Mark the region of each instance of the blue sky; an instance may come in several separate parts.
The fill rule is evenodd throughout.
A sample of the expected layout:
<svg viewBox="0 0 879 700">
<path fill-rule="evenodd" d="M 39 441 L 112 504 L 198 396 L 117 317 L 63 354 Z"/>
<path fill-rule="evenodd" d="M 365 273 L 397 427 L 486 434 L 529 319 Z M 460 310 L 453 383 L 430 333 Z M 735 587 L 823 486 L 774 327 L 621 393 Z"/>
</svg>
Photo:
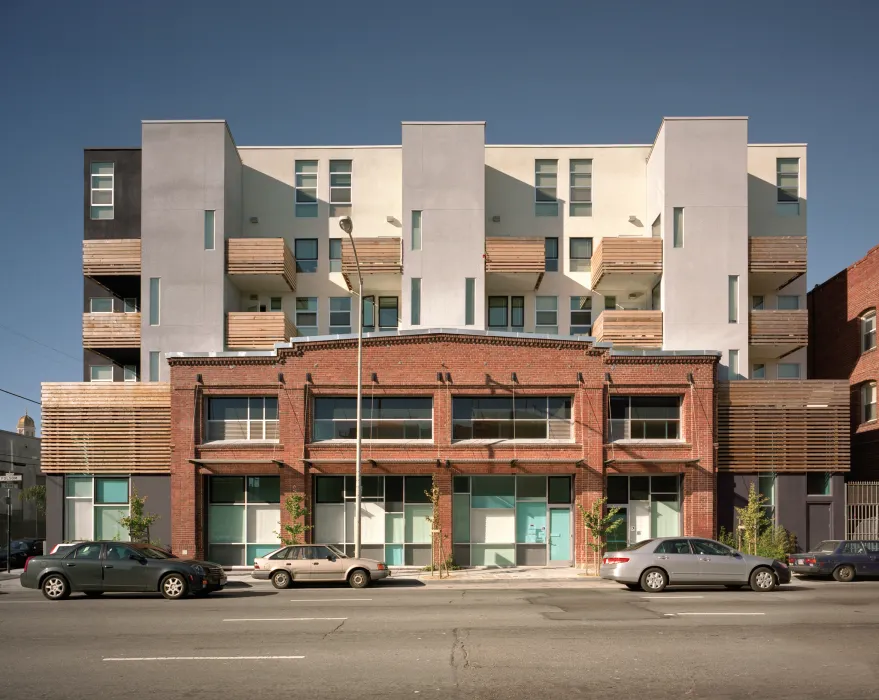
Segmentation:
<svg viewBox="0 0 879 700">
<path fill-rule="evenodd" d="M 0 136 L 4 158 L 0 170 L 0 260 L 0 388 L 39 399 L 40 382 L 81 380 L 81 330 L 82 148 L 140 145 L 140 119 L 225 117 L 240 145 L 400 143 L 400 120 L 437 119 L 486 120 L 489 143 L 651 143 L 662 116 L 748 115 L 751 142 L 809 142 L 809 285 L 817 284 L 854 261 L 879 241 L 879 227 L 868 206 L 879 190 L 877 131 L 879 120 L 879 51 L 875 38 L 879 1 L 719 2 L 690 1 L 466 2 L 240 2 L 189 0 L 138 2 L 31 2 L 10 0 L 0 3 Z M 0 393 L 0 428 L 12 429 L 22 410 L 38 411 L 38 407 Z"/>
</svg>

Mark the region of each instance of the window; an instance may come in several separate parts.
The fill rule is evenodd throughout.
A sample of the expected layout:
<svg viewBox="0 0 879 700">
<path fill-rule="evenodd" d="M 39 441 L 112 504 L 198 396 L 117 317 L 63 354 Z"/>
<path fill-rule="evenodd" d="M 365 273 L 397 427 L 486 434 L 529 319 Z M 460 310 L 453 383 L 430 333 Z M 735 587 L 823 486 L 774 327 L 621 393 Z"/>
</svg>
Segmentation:
<svg viewBox="0 0 879 700">
<path fill-rule="evenodd" d="M 729 323 L 738 323 L 738 276 L 728 276 L 728 291 L 729 297 L 728 301 L 729 309 Z"/>
<path fill-rule="evenodd" d="M 535 332 L 539 333 L 558 334 L 558 298 L 555 296 L 537 296 L 536 301 Z"/>
<path fill-rule="evenodd" d="M 352 204 L 352 160 L 330 160 L 330 217 L 343 217 L 351 214 Z"/>
<path fill-rule="evenodd" d="M 752 367 L 751 378 L 756 379 L 766 379 L 766 365 L 763 363 L 754 363 Z"/>
<path fill-rule="evenodd" d="M 138 304 L 136 298 L 123 298 L 123 309 L 124 313 L 136 313 L 138 310 Z"/>
<path fill-rule="evenodd" d="M 876 310 L 865 313 L 861 318 L 861 347 L 863 353 L 876 347 Z"/>
<path fill-rule="evenodd" d="M 295 324 L 299 335 L 302 336 L 318 335 L 318 297 L 296 297 Z"/>
<path fill-rule="evenodd" d="M 621 440 L 674 440 L 681 439 L 680 425 L 681 399 L 677 396 L 611 396 L 610 401 L 610 416 L 608 430 L 610 442 Z"/>
<path fill-rule="evenodd" d="M 90 219 L 95 220 L 110 220 L 114 218 L 114 163 L 100 162 L 91 163 L 90 170 Z"/>
<path fill-rule="evenodd" d="M 490 296 L 488 299 L 488 325 L 489 329 L 506 330 L 508 327 L 508 298 L 505 296 Z"/>
<path fill-rule="evenodd" d="M 525 319 L 524 300 L 524 296 L 514 296 L 510 298 L 511 304 L 511 327 L 512 331 L 524 332 Z"/>
<path fill-rule="evenodd" d="M 212 397 L 207 399 L 207 441 L 232 440 L 246 441 L 259 440 L 277 440 L 279 435 L 278 420 L 278 397 Z"/>
<path fill-rule="evenodd" d="M 841 554 L 856 555 L 865 555 L 866 551 L 863 544 L 860 542 L 845 542 L 842 548 Z"/>
<path fill-rule="evenodd" d="M 571 440 L 572 398 L 565 396 L 526 396 L 517 398 L 507 397 L 452 397 L 453 423 L 453 439 L 458 440 L 476 439 Z"/>
<path fill-rule="evenodd" d="M 342 272 L 342 240 L 338 238 L 331 238 L 329 241 L 329 272 Z"/>
<path fill-rule="evenodd" d="M 208 477 L 207 541 L 209 559 L 225 566 L 252 565 L 254 558 L 264 556 L 277 549 L 281 545 L 277 534 L 280 529 L 280 477 L 263 475 L 255 476 L 224 476 Z"/>
<path fill-rule="evenodd" d="M 475 278 L 465 278 L 465 325 L 475 325 Z"/>
<path fill-rule="evenodd" d="M 158 382 L 160 379 L 160 353 L 157 351 L 150 351 L 149 356 L 149 382 Z"/>
<path fill-rule="evenodd" d="M 421 295 L 421 278 L 411 278 L 410 311 L 410 321 L 411 325 L 420 325 Z"/>
<path fill-rule="evenodd" d="M 412 246 L 412 250 L 422 250 L 422 211 L 412 211 L 411 223 L 412 231 L 412 236 L 411 240 Z"/>
<path fill-rule="evenodd" d="M 592 296 L 578 296 L 570 298 L 570 335 L 589 335 L 591 332 L 592 318 Z"/>
<path fill-rule="evenodd" d="M 673 248 L 684 248 L 684 208 L 673 208 Z"/>
<path fill-rule="evenodd" d="M 592 159 L 573 160 L 573 158 L 570 162 L 570 203 L 569 210 L 570 216 L 592 216 L 592 200 L 591 196 L 592 186 Z"/>
<path fill-rule="evenodd" d="M 392 329 L 398 328 L 398 297 L 379 297 L 379 330 Z"/>
<path fill-rule="evenodd" d="M 273 312 L 277 312 L 282 311 L 282 297 L 271 297 L 270 299 L 269 310 Z"/>
<path fill-rule="evenodd" d="M 113 297 L 98 297 L 90 299 L 90 306 L 89 308 L 91 313 L 113 313 Z"/>
<path fill-rule="evenodd" d="M 363 320 L 363 328 L 364 332 L 371 332 L 375 330 L 375 300 L 374 296 L 366 296 L 363 298 L 361 311 Z"/>
<path fill-rule="evenodd" d="M 689 555 L 693 554 L 690 545 L 690 541 L 685 539 L 672 539 L 663 541 L 655 548 L 654 553 L 659 554 L 682 554 Z"/>
<path fill-rule="evenodd" d="M 791 202 L 798 203 L 798 184 L 799 162 L 799 158 L 777 158 L 777 202 L 782 203 Z"/>
<path fill-rule="evenodd" d="M 65 525 L 64 539 L 69 540 L 111 540 L 128 541 L 130 537 L 128 532 L 121 524 L 121 519 L 129 515 L 129 478 L 114 477 L 68 476 L 65 479 Z M 81 548 L 73 555 L 77 558 L 81 558 Z M 100 544 L 96 550 L 100 552 Z"/>
<path fill-rule="evenodd" d="M 558 216 L 557 185 L 558 160 L 543 160 L 537 159 L 535 163 L 535 216 Z"/>
<path fill-rule="evenodd" d="M 604 310 L 615 310 L 617 307 L 616 300 L 616 296 L 610 295 L 606 295 L 604 298 Z"/>
<path fill-rule="evenodd" d="M 831 473 L 827 472 L 811 472 L 807 474 L 807 481 L 806 485 L 807 491 L 807 496 L 827 496 L 831 495 Z"/>
<path fill-rule="evenodd" d="M 554 237 L 547 237 L 545 240 L 545 271 L 550 272 L 558 272 L 558 238 Z"/>
<path fill-rule="evenodd" d="M 347 334 L 351 333 L 351 315 L 352 301 L 351 297 L 330 297 L 329 302 L 329 332 L 332 334 Z"/>
<path fill-rule="evenodd" d="M 800 379 L 800 365 L 797 363 L 779 363 L 777 366 L 777 379 Z"/>
<path fill-rule="evenodd" d="M 867 382 L 861 388 L 861 422 L 875 421 L 877 417 L 877 382 Z"/>
<path fill-rule="evenodd" d="M 661 215 L 657 216 L 652 225 L 651 230 L 651 236 L 654 238 L 661 238 Z"/>
<path fill-rule="evenodd" d="M 732 556 L 732 550 L 724 545 L 708 540 L 692 539 L 691 542 L 694 553 L 698 555 L 719 556 Z"/>
<path fill-rule="evenodd" d="M 386 397 L 364 397 L 361 402 L 363 439 L 382 440 L 432 440 L 432 399 L 428 397 Z M 315 397 L 314 405 L 313 441 L 338 440 L 356 440 L 356 397 Z"/>
<path fill-rule="evenodd" d="M 108 382 L 113 381 L 113 365 L 92 365 L 90 368 L 90 381 L 95 382 L 101 381 Z"/>
<path fill-rule="evenodd" d="M 777 310 L 799 310 L 799 297 L 795 295 L 777 295 Z"/>
<path fill-rule="evenodd" d="M 294 255 L 296 267 L 296 271 L 300 273 L 312 273 L 317 272 L 318 262 L 318 243 L 317 239 L 304 239 L 297 238 L 294 242 Z"/>
<path fill-rule="evenodd" d="M 593 242 L 592 238 L 569 238 L 569 249 L 570 257 L 569 266 L 571 272 L 591 271 L 591 261 L 593 250 Z"/>
<path fill-rule="evenodd" d="M 736 380 L 740 378 L 739 371 L 739 351 L 731 349 L 729 352 L 728 380 Z"/>
<path fill-rule="evenodd" d="M 149 322 L 151 326 L 156 326 L 160 325 L 160 304 L 161 300 L 160 287 L 160 278 L 150 278 L 149 289 Z"/>
<path fill-rule="evenodd" d="M 205 250 L 215 250 L 215 210 L 205 210 L 204 215 L 204 244 Z"/>
<path fill-rule="evenodd" d="M 295 217 L 312 218 L 317 216 L 318 161 L 297 161 L 295 163 Z"/>
<path fill-rule="evenodd" d="M 137 365 L 123 365 L 123 378 L 125 382 L 135 382 L 138 380 Z"/>
<path fill-rule="evenodd" d="M 758 477 L 758 493 L 765 499 L 762 506 L 767 517 L 774 523 L 775 517 L 775 506 L 776 478 L 774 474 L 760 474 Z"/>
<path fill-rule="evenodd" d="M 756 295 L 752 297 L 752 310 L 764 310 L 765 306 L 765 299 L 763 295 Z"/>
</svg>

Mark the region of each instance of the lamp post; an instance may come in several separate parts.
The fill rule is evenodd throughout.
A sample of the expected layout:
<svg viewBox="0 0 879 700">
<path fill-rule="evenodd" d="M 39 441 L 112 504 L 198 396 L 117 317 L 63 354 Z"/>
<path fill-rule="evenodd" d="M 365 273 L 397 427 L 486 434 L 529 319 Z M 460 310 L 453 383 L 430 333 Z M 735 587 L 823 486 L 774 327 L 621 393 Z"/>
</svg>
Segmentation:
<svg viewBox="0 0 879 700">
<path fill-rule="evenodd" d="M 362 353 L 363 331 L 363 278 L 353 237 L 353 220 L 347 216 L 339 220 L 340 228 L 348 235 L 354 256 L 358 277 L 359 285 L 358 300 L 359 298 L 358 325 L 356 421 L 355 489 L 355 521 L 354 525 L 355 557 L 359 558 L 361 554 L 361 511 L 362 489 Z"/>
</svg>

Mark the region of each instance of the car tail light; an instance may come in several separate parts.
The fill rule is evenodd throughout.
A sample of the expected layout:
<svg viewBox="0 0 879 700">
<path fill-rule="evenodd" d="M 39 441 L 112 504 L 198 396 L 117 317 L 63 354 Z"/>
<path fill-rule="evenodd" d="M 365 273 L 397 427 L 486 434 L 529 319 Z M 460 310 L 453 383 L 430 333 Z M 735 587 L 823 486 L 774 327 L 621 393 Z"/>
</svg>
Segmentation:
<svg viewBox="0 0 879 700">
<path fill-rule="evenodd" d="M 605 557 L 603 561 L 604 564 L 616 564 L 627 563 L 630 559 L 626 557 Z"/>
<path fill-rule="evenodd" d="M 28 567 L 28 565 L 31 559 L 35 558 L 30 556 L 26 559 L 23 570 L 26 574 Z"/>
<path fill-rule="evenodd" d="M 802 560 L 805 565 L 817 565 L 817 562 L 818 563 L 816 558 L 806 558 Z"/>
<path fill-rule="evenodd" d="M 379 563 L 377 569 L 380 570 L 385 570 L 387 567 L 385 563 Z"/>
<path fill-rule="evenodd" d="M 260 567 L 257 561 L 254 561 L 254 570 L 259 570 L 260 568 Z"/>
</svg>

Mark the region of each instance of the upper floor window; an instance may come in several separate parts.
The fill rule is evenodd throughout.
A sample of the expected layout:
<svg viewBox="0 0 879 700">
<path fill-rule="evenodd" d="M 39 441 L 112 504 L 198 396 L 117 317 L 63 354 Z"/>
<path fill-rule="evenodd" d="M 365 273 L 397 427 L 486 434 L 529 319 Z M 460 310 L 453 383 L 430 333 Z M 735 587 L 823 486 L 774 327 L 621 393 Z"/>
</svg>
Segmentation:
<svg viewBox="0 0 879 700">
<path fill-rule="evenodd" d="M 799 310 L 799 296 L 795 295 L 778 295 L 776 307 L 779 310 Z"/>
<path fill-rule="evenodd" d="M 318 297 L 296 297 L 295 325 L 300 336 L 318 335 Z"/>
<path fill-rule="evenodd" d="M 776 484 L 776 478 L 774 474 L 760 474 L 758 477 L 758 492 L 764 499 L 762 503 L 762 507 L 765 513 L 771 522 L 774 522 L 775 518 Z"/>
<path fill-rule="evenodd" d="M 216 224 L 215 210 L 204 210 L 204 244 L 205 250 L 215 250 L 215 222 Z"/>
<path fill-rule="evenodd" d="M 558 334 L 558 297 L 554 296 L 537 296 L 535 300 L 536 304 L 535 323 L 535 332 L 539 333 Z"/>
<path fill-rule="evenodd" d="M 778 363 L 777 368 L 777 379 L 800 379 L 800 367 L 799 363 Z"/>
<path fill-rule="evenodd" d="M 277 440 L 279 435 L 278 420 L 278 397 L 212 397 L 207 399 L 207 441 L 228 440 Z"/>
<path fill-rule="evenodd" d="M 557 193 L 558 161 L 553 159 L 537 159 L 535 163 L 535 216 L 558 216 L 558 197 Z"/>
<path fill-rule="evenodd" d="M 570 164 L 570 183 L 569 210 L 570 216 L 591 216 L 592 212 L 592 159 L 571 159 Z"/>
<path fill-rule="evenodd" d="M 294 242 L 294 255 L 296 266 L 296 271 L 302 273 L 312 273 L 317 272 L 318 262 L 318 240 L 310 238 L 297 238 Z"/>
<path fill-rule="evenodd" d="M 558 238 L 554 237 L 547 237 L 545 240 L 545 271 L 550 272 L 558 272 Z"/>
<path fill-rule="evenodd" d="M 362 434 L 364 439 L 383 440 L 432 440 L 432 397 L 363 397 L 362 402 Z M 356 411 L 357 403 L 355 397 L 315 397 L 314 405 L 313 441 L 356 439 Z"/>
<path fill-rule="evenodd" d="M 295 165 L 295 216 L 313 218 L 317 216 L 318 160 L 296 160 Z"/>
<path fill-rule="evenodd" d="M 90 219 L 95 220 L 110 220 L 114 218 L 114 175 L 115 165 L 111 162 L 93 162 L 90 167 Z"/>
<path fill-rule="evenodd" d="M 807 472 L 806 491 L 807 496 L 826 496 L 832 494 L 832 475 L 828 472 Z"/>
<path fill-rule="evenodd" d="M 90 305 L 89 309 L 91 313 L 112 313 L 114 310 L 114 302 L 113 297 L 94 297 L 90 299 Z"/>
<path fill-rule="evenodd" d="M 861 347 L 863 353 L 876 347 L 876 322 L 877 318 L 876 311 L 872 310 L 864 314 L 860 319 Z"/>
<path fill-rule="evenodd" d="M 331 238 L 329 241 L 329 272 L 342 272 L 342 240 L 339 238 Z"/>
<path fill-rule="evenodd" d="M 570 299 L 570 331 L 571 335 L 589 335 L 591 332 L 592 318 L 592 296 L 572 296 Z"/>
<path fill-rule="evenodd" d="M 593 238 L 573 237 L 569 239 L 569 247 L 570 259 L 569 264 L 571 272 L 589 271 L 591 268 L 591 260 L 593 252 Z"/>
<path fill-rule="evenodd" d="M 571 440 L 572 398 L 564 396 L 525 396 L 516 398 L 508 397 L 452 397 L 453 426 L 453 440 L 477 439 L 508 439 Z"/>
<path fill-rule="evenodd" d="M 90 365 L 90 381 L 95 382 L 102 381 L 113 382 L 113 365 Z"/>
<path fill-rule="evenodd" d="M 370 295 L 371 296 L 364 296 L 361 307 L 361 312 L 363 320 L 363 332 L 371 332 L 375 330 L 375 297 Z"/>
<path fill-rule="evenodd" d="M 610 401 L 610 414 L 608 434 L 609 441 L 645 439 L 643 440 L 676 440 L 681 438 L 680 424 L 681 416 L 681 399 L 677 396 L 611 396 Z"/>
<path fill-rule="evenodd" d="M 754 363 L 752 366 L 751 379 L 766 379 L 766 363 Z"/>
<path fill-rule="evenodd" d="M 352 207 L 352 160 L 330 160 L 330 217 L 337 217 L 350 216 Z"/>
<path fill-rule="evenodd" d="M 524 331 L 524 297 L 520 296 L 509 297 L 503 296 L 489 296 L 488 301 L 488 326 L 490 330 L 506 330 L 510 328 L 514 331 Z"/>
<path fill-rule="evenodd" d="M 351 333 L 351 297 L 330 297 L 329 304 L 329 312 L 330 334 L 347 334 Z"/>
<path fill-rule="evenodd" d="M 863 384 L 861 388 L 861 422 L 863 423 L 876 420 L 877 416 L 877 384 L 875 381 Z"/>
<path fill-rule="evenodd" d="M 422 246 L 422 211 L 415 210 L 412 211 L 411 224 L 411 240 L 412 250 L 421 250 Z"/>
<path fill-rule="evenodd" d="M 399 315 L 399 308 L 398 297 L 391 297 L 379 296 L 379 326 L 380 330 L 385 329 L 395 329 L 398 327 Z"/>
<path fill-rule="evenodd" d="M 799 158 L 777 158 L 777 200 L 779 203 L 790 202 L 798 202 L 799 196 L 798 192 L 799 188 Z"/>
</svg>

